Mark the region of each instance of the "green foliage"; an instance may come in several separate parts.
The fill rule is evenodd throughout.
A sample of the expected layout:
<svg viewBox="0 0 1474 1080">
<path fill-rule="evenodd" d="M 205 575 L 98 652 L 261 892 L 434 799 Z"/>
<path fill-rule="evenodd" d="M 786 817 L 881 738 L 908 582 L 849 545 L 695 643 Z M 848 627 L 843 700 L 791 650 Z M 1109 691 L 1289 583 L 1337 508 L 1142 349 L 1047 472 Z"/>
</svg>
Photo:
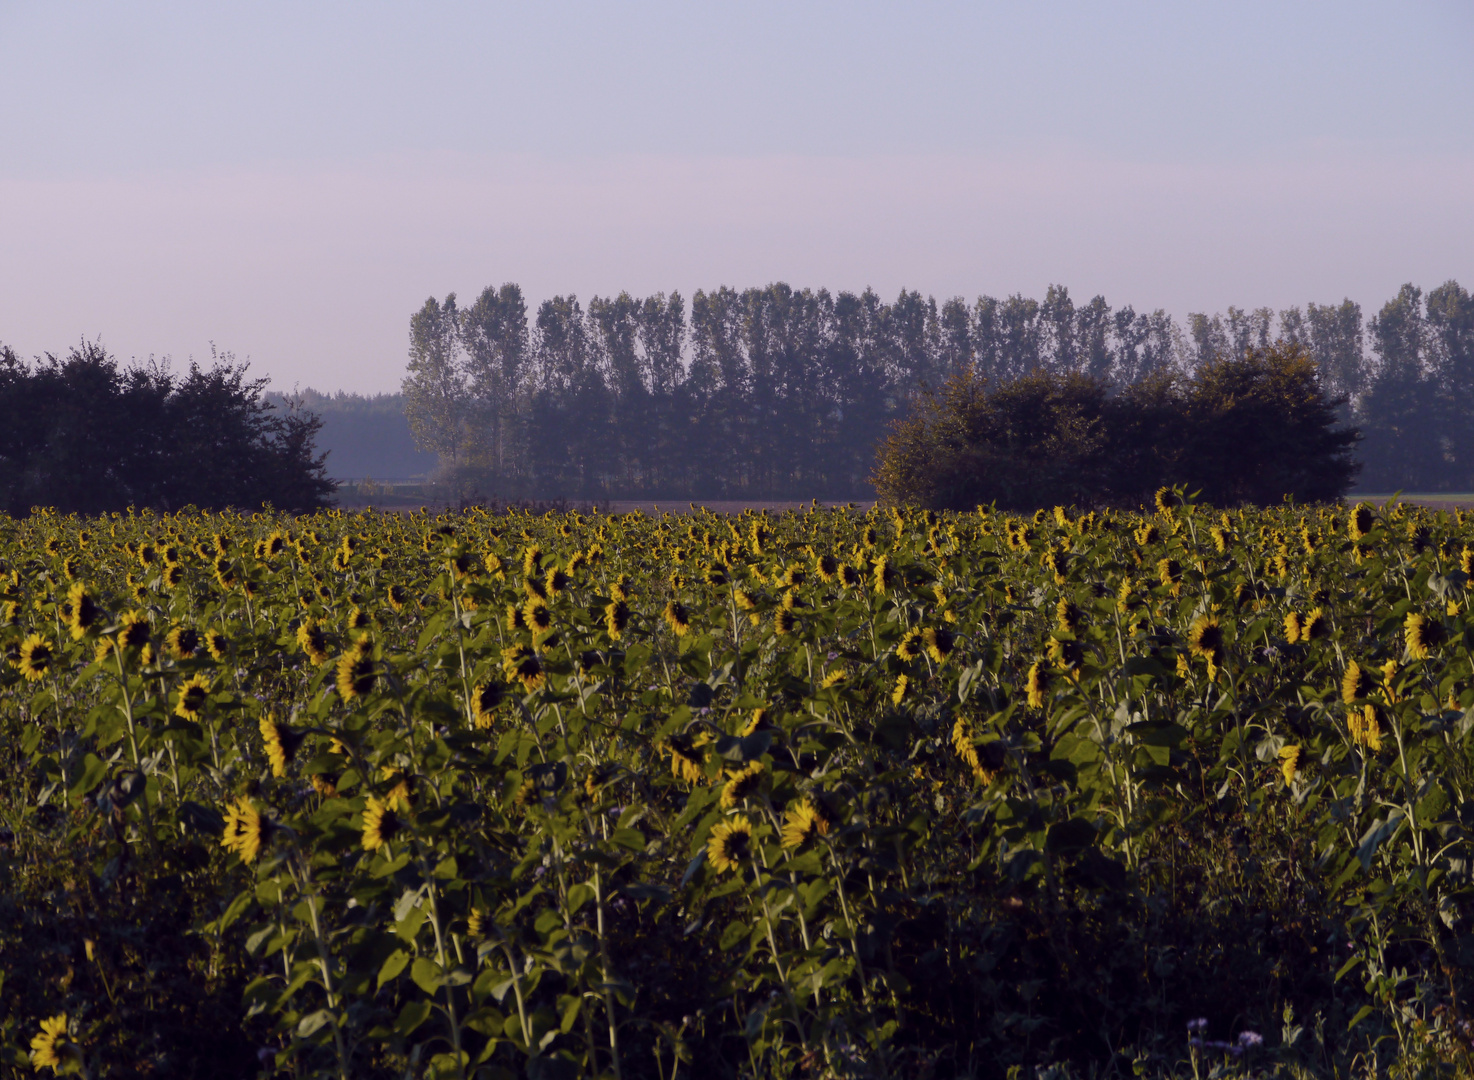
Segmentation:
<svg viewBox="0 0 1474 1080">
<path fill-rule="evenodd" d="M 969 367 L 926 396 L 882 445 L 873 481 L 883 503 L 953 509 L 992 504 L 1015 510 L 1045 503 L 1093 506 L 1143 505 L 1159 486 L 1182 485 L 1221 505 L 1334 500 L 1346 493 L 1357 470 L 1349 455 L 1357 434 L 1338 429 L 1334 405 L 1321 392 L 1314 363 L 1300 346 L 1282 342 L 1235 358 L 1209 361 L 1188 380 L 1160 374 L 1112 394 L 1110 383 L 1085 375 L 1036 373 L 995 385 Z"/>
<path fill-rule="evenodd" d="M 1403 508 L 1213 512 L 1167 490 L 1152 514 L 855 512 L 646 518 L 563 515 L 208 515 L 0 518 L 0 750 L 11 782 L 0 788 L 1 1061 L 23 1073 L 32 1052 L 92 1076 L 728 1076 L 925 1077 L 1043 1075 L 1468 1076 L 1474 771 L 1474 626 L 1468 618 L 1471 523 Z"/>
<path fill-rule="evenodd" d="M 67 512 L 96 513 L 136 506 L 170 511 L 192 505 L 204 508 L 259 507 L 265 501 L 292 512 L 319 508 L 332 490 L 312 445 L 321 422 L 292 408 L 281 412 L 262 398 L 266 380 L 247 380 L 246 367 L 227 354 L 206 371 L 193 363 L 182 377 L 161 366 L 124 369 L 96 343 L 83 343 L 62 359 L 49 355 L 32 367 L 8 349 L 0 348 L 0 510 L 17 516 L 40 504 Z"/>
</svg>

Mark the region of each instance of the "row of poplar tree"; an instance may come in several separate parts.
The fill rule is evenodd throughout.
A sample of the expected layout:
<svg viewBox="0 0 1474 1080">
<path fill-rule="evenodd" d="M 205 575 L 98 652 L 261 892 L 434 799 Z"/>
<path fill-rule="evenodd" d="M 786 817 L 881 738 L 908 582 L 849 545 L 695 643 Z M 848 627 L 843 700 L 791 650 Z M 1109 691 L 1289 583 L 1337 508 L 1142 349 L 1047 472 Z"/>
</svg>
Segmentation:
<svg viewBox="0 0 1474 1080">
<path fill-rule="evenodd" d="M 1277 311 L 1229 308 L 1226 315 L 1191 314 L 1184 325 L 1163 311 L 1113 310 L 1100 295 L 1077 307 L 1065 287 L 1051 286 L 1042 302 L 1023 297 L 937 300 L 906 290 L 888 304 L 876 294 L 770 287 L 695 292 L 688 309 L 680 293 L 590 299 L 586 308 L 572 295 L 545 300 L 531 319 L 520 286 L 487 287 L 470 307 L 431 298 L 411 317 L 409 363 L 403 387 L 406 414 L 420 448 L 439 454 L 443 473 L 466 493 L 497 497 L 783 499 L 869 497 L 877 446 L 919 393 L 967 366 L 997 384 L 1034 372 L 1083 374 L 1116 389 L 1148 379 L 1188 378 L 1206 362 L 1281 341 L 1301 345 L 1314 357 L 1324 393 L 1340 400 L 1343 420 L 1360 431 L 1361 490 L 1474 490 L 1474 300 L 1453 280 L 1426 294 L 1407 284 L 1368 321 L 1355 301 Z"/>
</svg>

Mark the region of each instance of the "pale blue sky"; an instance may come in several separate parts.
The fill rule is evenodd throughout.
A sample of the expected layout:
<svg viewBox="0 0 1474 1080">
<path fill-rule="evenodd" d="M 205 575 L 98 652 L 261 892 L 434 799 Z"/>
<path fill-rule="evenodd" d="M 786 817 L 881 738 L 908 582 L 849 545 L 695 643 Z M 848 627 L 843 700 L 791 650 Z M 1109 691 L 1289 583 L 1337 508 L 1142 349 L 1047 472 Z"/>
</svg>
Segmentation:
<svg viewBox="0 0 1474 1080">
<path fill-rule="evenodd" d="M 612 4 L 77 4 L 0 0 L 0 339 L 29 354 L 97 335 L 122 355 L 206 353 L 211 339 L 279 382 L 368 390 L 393 388 L 403 364 L 408 315 L 426 297 L 517 279 L 532 297 L 766 284 L 962 294 L 1040 293 L 1057 280 L 1079 297 L 1174 311 L 1358 299 L 1371 310 L 1408 279 L 1429 288 L 1452 276 L 1474 286 L 1474 7 L 1468 0 L 1400 3 Z"/>
</svg>

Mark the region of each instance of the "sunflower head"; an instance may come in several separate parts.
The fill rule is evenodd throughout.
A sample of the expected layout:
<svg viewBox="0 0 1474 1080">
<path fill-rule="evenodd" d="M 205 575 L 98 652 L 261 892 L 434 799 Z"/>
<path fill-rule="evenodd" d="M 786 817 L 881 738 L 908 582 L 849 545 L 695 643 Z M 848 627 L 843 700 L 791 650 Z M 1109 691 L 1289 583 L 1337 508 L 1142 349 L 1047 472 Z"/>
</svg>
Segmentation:
<svg viewBox="0 0 1474 1080">
<path fill-rule="evenodd" d="M 479 729 L 491 728 L 495 711 L 506 699 L 508 686 L 499 681 L 491 680 L 474 686 L 472 692 L 473 718 L 475 726 Z"/>
<path fill-rule="evenodd" d="M 1371 692 L 1373 684 L 1371 676 L 1354 661 L 1347 667 L 1341 682 L 1341 691 L 1343 702 L 1349 706 L 1359 699 L 1366 698 Z"/>
<path fill-rule="evenodd" d="M 766 768 L 761 760 L 756 759 L 749 762 L 741 769 L 729 774 L 730 778 L 723 787 L 720 797 L 720 804 L 723 809 L 733 809 L 740 805 L 760 784 Z"/>
<path fill-rule="evenodd" d="M 540 689 L 546 684 L 545 670 L 540 658 L 532 647 L 526 644 L 519 644 L 503 649 L 503 670 L 509 680 L 518 680 L 529 694 Z"/>
<path fill-rule="evenodd" d="M 1032 708 L 1044 708 L 1049 676 L 1048 668 L 1036 661 L 1029 668 L 1026 681 L 1026 689 L 1028 705 Z"/>
<path fill-rule="evenodd" d="M 744 816 L 738 815 L 729 820 L 720 822 L 713 827 L 709 836 L 707 846 L 708 861 L 720 872 L 739 872 L 751 857 L 753 848 L 753 831 L 751 822 Z"/>
<path fill-rule="evenodd" d="M 41 680 L 52 668 L 55 657 L 54 648 L 39 634 L 32 634 L 21 642 L 15 664 L 27 680 L 33 682 Z"/>
<path fill-rule="evenodd" d="M 171 657 L 176 660 L 185 660 L 197 653 L 201 647 L 201 638 L 197 631 L 188 627 L 176 626 L 169 631 L 165 638 L 166 650 Z"/>
<path fill-rule="evenodd" d="M 373 852 L 384 846 L 394 838 L 401 829 L 403 824 L 397 811 L 394 799 L 381 800 L 371 794 L 367 799 L 363 815 L 362 847 L 366 851 Z"/>
<path fill-rule="evenodd" d="M 228 640 L 221 632 L 214 630 L 207 630 L 204 634 L 204 641 L 205 647 L 210 656 L 218 663 L 222 663 L 226 660 L 229 644 Z"/>
<path fill-rule="evenodd" d="M 605 625 L 607 633 L 611 640 L 616 641 L 620 640 L 628 626 L 630 617 L 630 609 L 625 601 L 621 599 L 613 601 L 605 607 Z"/>
<path fill-rule="evenodd" d="M 1212 668 L 1221 662 L 1224 646 L 1224 637 L 1219 618 L 1207 614 L 1197 617 L 1190 626 L 1188 639 L 1189 651 L 1194 655 L 1207 661 Z"/>
<path fill-rule="evenodd" d="M 304 619 L 297 630 L 296 639 L 299 646 L 313 664 L 319 666 L 329 659 L 327 635 L 313 619 Z"/>
<path fill-rule="evenodd" d="M 305 733 L 278 723 L 270 714 L 262 716 L 259 722 L 259 728 L 273 775 L 279 778 L 285 775 L 286 767 L 305 738 Z"/>
<path fill-rule="evenodd" d="M 773 626 L 775 634 L 779 636 L 784 636 L 793 632 L 797 625 L 797 618 L 790 609 L 780 607 L 775 612 Z"/>
<path fill-rule="evenodd" d="M 197 674 L 185 682 L 180 688 L 178 701 L 174 711 L 177 716 L 190 721 L 198 721 L 206 703 L 210 690 L 210 682 L 203 674 Z"/>
<path fill-rule="evenodd" d="M 1371 507 L 1365 503 L 1359 503 L 1353 508 L 1348 517 L 1348 534 L 1353 541 L 1357 541 L 1373 530 L 1375 523 L 1375 517 Z"/>
<path fill-rule="evenodd" d="M 922 638 L 927 653 L 935 663 L 941 664 L 946 660 L 953 650 L 955 643 L 955 639 L 951 630 L 945 626 L 926 628 L 922 633 Z"/>
<path fill-rule="evenodd" d="M 243 863 L 249 864 L 255 861 L 265 840 L 269 837 L 270 825 L 262 816 L 256 806 L 247 797 L 242 797 L 226 809 L 222 847 L 238 854 Z"/>
<path fill-rule="evenodd" d="M 1406 616 L 1404 627 L 1408 655 L 1415 659 L 1425 659 L 1441 645 L 1444 637 L 1442 624 L 1434 621 L 1420 613 L 1412 612 Z"/>
<path fill-rule="evenodd" d="M 1279 753 L 1281 771 L 1287 786 L 1293 783 L 1296 777 L 1301 756 L 1301 747 L 1297 745 L 1289 745 L 1282 748 Z"/>
<path fill-rule="evenodd" d="M 781 833 L 781 844 L 786 849 L 794 849 L 800 847 L 817 835 L 826 835 L 832 827 L 827 815 L 811 800 L 807 798 L 796 801 L 785 811 L 785 821 Z"/>
<path fill-rule="evenodd" d="M 343 701 L 349 701 L 371 692 L 378 677 L 378 669 L 372 655 L 372 641 L 364 634 L 356 644 L 339 658 L 336 670 L 336 686 Z"/>
<path fill-rule="evenodd" d="M 127 648 L 142 648 L 148 644 L 151 636 L 151 627 L 146 613 L 140 610 L 135 610 L 124 614 L 117 635 L 120 646 Z"/>
<path fill-rule="evenodd" d="M 40 1033 L 31 1039 L 30 1062 L 37 1071 L 50 1067 L 56 1075 L 82 1072 L 84 1063 L 80 1047 L 68 1037 L 69 1027 L 68 1016 L 64 1013 L 42 1020 Z"/>
<path fill-rule="evenodd" d="M 73 639 L 79 640 L 95 627 L 101 617 L 102 613 L 85 585 L 80 581 L 74 583 L 69 589 L 67 602 L 68 608 L 68 621 Z"/>
</svg>

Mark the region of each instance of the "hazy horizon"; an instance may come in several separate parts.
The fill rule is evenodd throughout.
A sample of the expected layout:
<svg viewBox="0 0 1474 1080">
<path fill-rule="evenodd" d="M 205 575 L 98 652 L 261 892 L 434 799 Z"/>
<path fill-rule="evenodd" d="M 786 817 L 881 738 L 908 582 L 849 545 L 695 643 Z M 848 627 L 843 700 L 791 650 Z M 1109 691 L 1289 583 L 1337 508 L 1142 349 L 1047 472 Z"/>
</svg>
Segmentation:
<svg viewBox="0 0 1474 1080">
<path fill-rule="evenodd" d="M 1044 294 L 1048 284 L 1170 314 L 1358 300 L 1369 316 L 1407 280 L 1427 289 L 1451 278 L 1474 282 L 1474 128 L 1465 115 L 1474 90 L 1474 10 L 1448 3 L 1245 5 L 1219 11 L 1142 2 L 1099 10 L 1089 5 L 753 5 L 720 13 L 671 4 L 502 6 L 266 5 L 233 12 L 164 4 L 0 7 L 0 52 L 13 88 L 0 107 L 0 339 L 26 356 L 97 337 L 118 356 L 209 357 L 210 342 L 245 359 L 276 386 L 373 393 L 398 389 L 410 315 L 428 298 L 516 280 L 532 305 L 554 294 L 601 295 L 768 285 L 966 297 Z"/>
</svg>

